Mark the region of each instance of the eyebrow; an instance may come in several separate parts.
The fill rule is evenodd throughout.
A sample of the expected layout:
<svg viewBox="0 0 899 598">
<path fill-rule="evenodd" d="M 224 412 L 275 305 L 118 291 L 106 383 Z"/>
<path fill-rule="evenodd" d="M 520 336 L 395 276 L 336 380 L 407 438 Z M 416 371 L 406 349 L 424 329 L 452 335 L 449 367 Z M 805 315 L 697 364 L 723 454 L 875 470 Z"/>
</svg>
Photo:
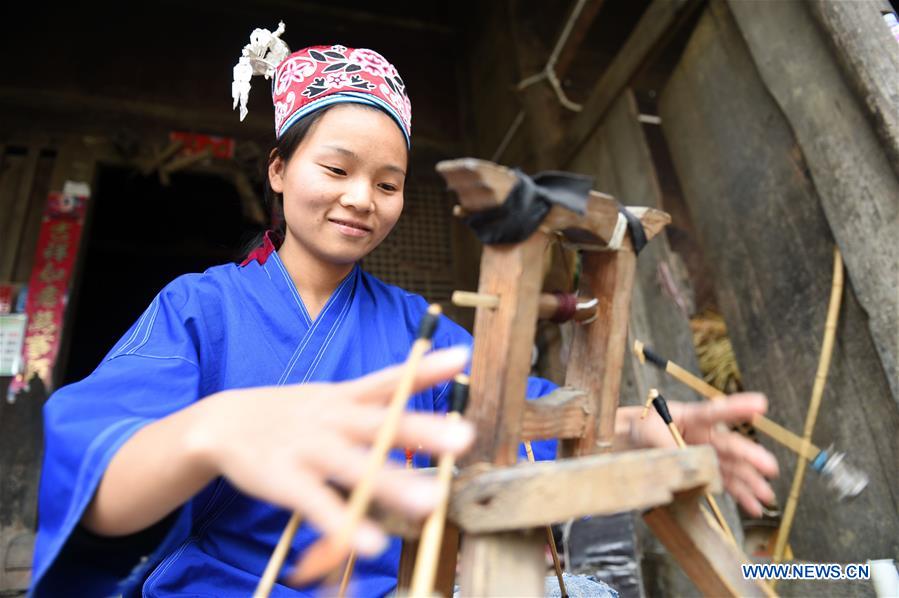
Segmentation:
<svg viewBox="0 0 899 598">
<path fill-rule="evenodd" d="M 343 147 L 334 145 L 325 145 L 324 148 L 332 150 L 356 160 L 360 159 L 359 155 L 352 151 Z M 398 166 L 390 164 L 383 166 L 383 168 L 390 171 L 393 171 L 405 177 L 406 173 L 403 169 Z"/>
</svg>

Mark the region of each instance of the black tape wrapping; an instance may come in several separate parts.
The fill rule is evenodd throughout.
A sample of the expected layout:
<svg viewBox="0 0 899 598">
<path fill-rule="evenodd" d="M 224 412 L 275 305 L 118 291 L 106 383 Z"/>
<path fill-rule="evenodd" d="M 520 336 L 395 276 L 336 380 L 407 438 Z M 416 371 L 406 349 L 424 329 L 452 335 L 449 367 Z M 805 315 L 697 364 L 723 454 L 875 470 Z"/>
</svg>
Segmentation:
<svg viewBox="0 0 899 598">
<path fill-rule="evenodd" d="M 593 186 L 593 178 L 576 174 L 550 171 L 537 174 L 532 178 L 515 168 L 515 173 L 518 179 L 517 183 L 501 206 L 471 215 L 466 220 L 480 240 L 486 244 L 516 243 L 527 239 L 539 226 L 553 205 L 560 205 L 581 215 L 585 214 L 588 196 Z"/>
<path fill-rule="evenodd" d="M 648 348 L 644 346 L 642 350 L 646 360 L 660 369 L 665 370 L 669 362 L 658 355 Z"/>
<path fill-rule="evenodd" d="M 653 405 L 658 413 L 662 418 L 666 425 L 670 424 L 673 420 L 668 409 L 667 404 L 664 398 L 660 395 L 652 400 Z"/>
<path fill-rule="evenodd" d="M 647 239 L 641 221 L 632 213 L 623 206 L 619 204 L 619 212 L 624 215 L 627 221 L 629 233 L 630 233 L 635 254 L 639 255 L 640 251 L 647 245 Z"/>
<path fill-rule="evenodd" d="M 418 332 L 418 339 L 431 339 L 433 336 L 439 321 L 439 315 L 436 315 L 426 312 L 420 321 Z"/>
<path fill-rule="evenodd" d="M 463 414 L 467 406 L 469 394 L 469 385 L 455 381 L 454 380 L 449 407 L 449 412 L 457 412 Z"/>
</svg>

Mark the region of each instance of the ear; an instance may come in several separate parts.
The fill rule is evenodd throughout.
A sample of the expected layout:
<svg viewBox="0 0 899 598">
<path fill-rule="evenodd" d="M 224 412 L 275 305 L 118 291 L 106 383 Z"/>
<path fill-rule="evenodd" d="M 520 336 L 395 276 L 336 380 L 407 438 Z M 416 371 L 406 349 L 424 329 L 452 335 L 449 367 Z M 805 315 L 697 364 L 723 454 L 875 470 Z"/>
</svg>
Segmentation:
<svg viewBox="0 0 899 598">
<path fill-rule="evenodd" d="M 270 155 L 270 159 L 268 169 L 269 182 L 272 190 L 277 193 L 283 193 L 284 185 L 283 179 L 284 177 L 285 164 L 281 156 L 277 154 L 277 150 L 273 149 Z"/>
</svg>

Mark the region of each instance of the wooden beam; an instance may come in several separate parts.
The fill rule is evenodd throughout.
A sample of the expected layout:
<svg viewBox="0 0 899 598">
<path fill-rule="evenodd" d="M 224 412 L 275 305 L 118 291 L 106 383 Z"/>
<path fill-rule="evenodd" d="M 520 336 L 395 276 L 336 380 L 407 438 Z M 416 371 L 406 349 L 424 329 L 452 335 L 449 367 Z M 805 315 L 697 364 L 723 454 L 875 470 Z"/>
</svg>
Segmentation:
<svg viewBox="0 0 899 598">
<path fill-rule="evenodd" d="M 688 449 L 634 451 L 615 455 L 598 455 L 554 462 L 524 463 L 511 467 L 491 469 L 477 473 L 465 473 L 454 482 L 448 516 L 465 532 L 480 533 L 542 526 L 586 515 L 606 515 L 636 509 L 643 509 L 670 503 L 674 493 L 700 487 L 720 492 L 721 484 L 716 456 L 712 447 L 692 447 Z"/>
<path fill-rule="evenodd" d="M 563 138 L 560 153 L 562 167 L 567 166 L 578 153 L 583 145 L 600 124 L 605 113 L 622 91 L 649 60 L 650 56 L 667 41 L 680 24 L 686 20 L 695 8 L 702 3 L 698 0 L 654 0 L 644 13 L 618 53 L 598 82 L 582 110 L 574 119 Z"/>
<path fill-rule="evenodd" d="M 703 595 L 739 597 L 760 596 L 775 596 L 766 584 L 760 581 L 745 580 L 741 573 L 741 564 L 749 562 L 749 558 L 735 547 L 724 535 L 701 505 L 702 492 L 698 489 L 678 495 L 672 504 L 653 509 L 644 515 L 644 519 L 653 532 L 672 554 Z"/>
<path fill-rule="evenodd" d="M 881 11 L 875 3 L 839 2 L 820 0 L 811 0 L 805 3 L 825 35 L 836 56 L 836 62 L 847 82 L 854 92 L 860 108 L 869 114 L 895 173 L 899 177 L 899 97 L 896 93 L 896 74 L 899 70 L 899 52 L 891 51 L 893 41 L 891 33 L 884 25 L 881 13 L 890 10 L 890 4 L 885 0 L 880 1 Z"/>
<path fill-rule="evenodd" d="M 547 395 L 536 400 L 526 401 L 521 426 L 521 441 L 557 438 L 580 438 L 584 432 L 591 406 L 586 392 L 570 388 L 560 388 Z"/>
<path fill-rule="evenodd" d="M 489 161 L 471 158 L 440 161 L 435 169 L 446 179 L 449 188 L 458 194 L 462 212 L 458 215 L 467 215 L 496 208 L 502 205 L 518 182 L 515 172 L 508 168 Z M 561 231 L 569 241 L 578 244 L 604 246 L 610 241 L 618 221 L 618 203 L 612 196 L 596 191 L 591 191 L 587 202 L 586 213 L 582 215 L 557 205 L 552 207 L 541 225 L 549 231 Z M 670 216 L 660 210 L 642 207 L 627 208 L 639 218 L 648 241 L 657 235 L 670 221 Z"/>
<path fill-rule="evenodd" d="M 606 0 L 588 0 L 583 7 L 577 20 L 570 31 L 567 42 L 559 54 L 555 64 L 555 72 L 560 81 L 563 80 L 569 69 L 571 64 L 585 37 L 604 4 Z"/>
</svg>

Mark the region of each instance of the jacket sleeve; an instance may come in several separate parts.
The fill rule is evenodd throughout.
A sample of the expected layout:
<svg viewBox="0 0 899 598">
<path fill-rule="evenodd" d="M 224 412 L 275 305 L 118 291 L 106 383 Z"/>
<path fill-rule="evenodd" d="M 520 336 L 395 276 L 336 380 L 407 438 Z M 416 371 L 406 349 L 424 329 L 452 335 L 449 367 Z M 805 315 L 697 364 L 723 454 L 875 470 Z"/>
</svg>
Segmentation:
<svg viewBox="0 0 899 598">
<path fill-rule="evenodd" d="M 190 520 L 189 507 L 182 508 L 152 528 L 124 538 L 100 538 L 82 529 L 79 523 L 116 451 L 141 428 L 189 405 L 199 398 L 200 378 L 198 342 L 194 321 L 183 316 L 182 310 L 189 300 L 182 285 L 176 281 L 163 290 L 91 375 L 54 393 L 44 407 L 44 456 L 39 491 L 39 522 L 35 550 L 31 593 L 36 596 L 69 594 L 104 595 L 123 592 L 121 584 L 130 575 L 138 576 L 141 562 L 150 565 L 154 554 L 168 550 L 186 536 Z"/>
</svg>

